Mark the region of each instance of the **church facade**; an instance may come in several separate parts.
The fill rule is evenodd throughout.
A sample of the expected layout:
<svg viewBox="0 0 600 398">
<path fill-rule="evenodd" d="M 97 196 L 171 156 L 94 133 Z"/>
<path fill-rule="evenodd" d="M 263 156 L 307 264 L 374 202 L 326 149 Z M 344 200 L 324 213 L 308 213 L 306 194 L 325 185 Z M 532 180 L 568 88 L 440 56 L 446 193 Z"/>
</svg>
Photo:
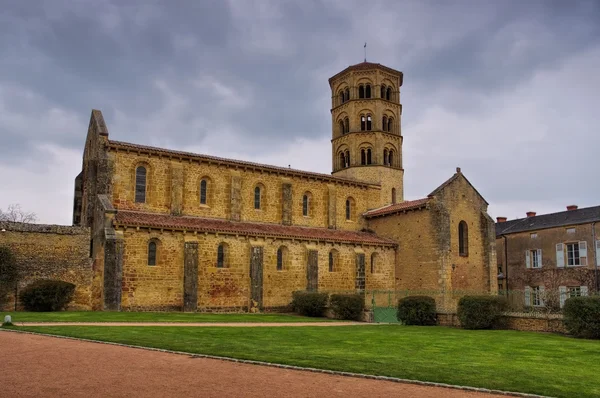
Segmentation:
<svg viewBox="0 0 600 398">
<path fill-rule="evenodd" d="M 91 228 L 90 250 L 93 263 L 92 308 L 99 310 L 261 311 L 287 308 L 296 290 L 349 291 L 424 289 L 441 292 L 437 298 L 439 308 L 451 308 L 456 305 L 457 291 L 490 292 L 497 290 L 494 223 L 487 213 L 487 203 L 459 170 L 426 198 L 404 201 L 400 89 L 404 74 L 386 66 L 366 62 L 349 67 L 329 79 L 332 96 L 332 174 L 322 174 L 110 140 L 108 130 L 101 112 L 93 109 L 86 139 L 82 170 L 75 180 L 73 225 Z"/>
</svg>

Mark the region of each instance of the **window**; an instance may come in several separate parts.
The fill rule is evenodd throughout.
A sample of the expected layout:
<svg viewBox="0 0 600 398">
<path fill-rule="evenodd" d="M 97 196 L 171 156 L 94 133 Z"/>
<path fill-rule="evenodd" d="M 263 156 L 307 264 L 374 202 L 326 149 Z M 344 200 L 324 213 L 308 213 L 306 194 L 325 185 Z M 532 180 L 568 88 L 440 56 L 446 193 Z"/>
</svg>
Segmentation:
<svg viewBox="0 0 600 398">
<path fill-rule="evenodd" d="M 388 87 L 386 91 L 386 98 L 387 100 L 391 100 L 392 95 L 392 91 L 391 87 Z"/>
<path fill-rule="evenodd" d="M 371 86 L 368 84 L 367 83 L 365 90 L 365 97 L 367 98 L 371 98 Z"/>
<path fill-rule="evenodd" d="M 345 101 L 348 101 L 350 98 L 350 93 L 349 88 L 346 88 L 345 91 Z"/>
<path fill-rule="evenodd" d="M 382 130 L 384 131 L 388 131 L 386 130 L 387 128 L 387 122 L 388 120 L 386 116 L 383 116 L 382 121 Z"/>
<path fill-rule="evenodd" d="M 366 117 L 363 115 L 360 116 L 361 124 L 361 131 L 365 131 L 366 129 Z"/>
<path fill-rule="evenodd" d="M 349 167 L 350 165 L 350 154 L 349 150 L 346 150 L 345 155 L 346 163 L 346 167 Z"/>
<path fill-rule="evenodd" d="M 468 227 L 466 222 L 464 221 L 460 221 L 458 230 L 459 236 L 459 255 L 464 256 L 468 256 Z"/>
<path fill-rule="evenodd" d="M 302 202 L 302 213 L 304 217 L 308 217 L 310 215 L 311 195 L 311 194 L 307 192 L 303 195 Z"/>
<path fill-rule="evenodd" d="M 345 168 L 346 166 L 346 161 L 345 156 L 343 152 L 341 152 L 340 155 L 340 168 Z"/>
<path fill-rule="evenodd" d="M 544 302 L 543 298 L 544 292 L 544 286 L 538 286 L 532 287 L 526 286 L 524 292 L 525 302 L 525 306 L 544 306 Z"/>
<path fill-rule="evenodd" d="M 372 129 L 372 120 L 371 115 L 367 115 L 366 130 L 369 131 Z"/>
<path fill-rule="evenodd" d="M 218 247 L 217 254 L 217 268 L 223 268 L 227 267 L 228 259 L 228 249 L 226 244 L 225 243 L 221 243 Z"/>
<path fill-rule="evenodd" d="M 359 88 L 359 98 L 364 98 L 365 96 L 365 90 L 363 85 L 360 85 Z"/>
<path fill-rule="evenodd" d="M 147 172 L 145 166 L 138 166 L 136 169 L 135 193 L 135 203 L 145 203 L 146 199 L 146 178 Z"/>
<path fill-rule="evenodd" d="M 333 272 L 334 268 L 334 256 L 333 251 L 330 251 L 329 254 L 329 264 L 328 262 L 329 268 L 329 272 Z"/>
<path fill-rule="evenodd" d="M 562 308 L 564 306 L 565 302 L 568 298 L 586 296 L 588 296 L 588 288 L 587 284 L 582 286 L 559 286 L 560 307 Z"/>
<path fill-rule="evenodd" d="M 256 186 L 254 190 L 254 208 L 257 209 L 261 209 L 261 188 L 258 186 Z"/>
<path fill-rule="evenodd" d="M 535 249 L 531 250 L 526 250 L 525 254 L 526 268 L 541 268 L 542 266 L 542 250 L 540 249 Z"/>
<path fill-rule="evenodd" d="M 569 228 L 565 231 L 570 234 L 574 234 L 576 231 L 576 229 L 574 228 Z"/>
<path fill-rule="evenodd" d="M 278 248 L 277 253 L 277 262 L 276 267 L 277 271 L 281 271 L 284 270 L 284 265 L 287 261 L 287 257 L 288 252 L 287 247 L 283 246 L 282 246 Z"/>
<path fill-rule="evenodd" d="M 380 94 L 380 98 L 385 98 L 386 88 L 386 86 L 385 85 L 381 85 Z"/>
<path fill-rule="evenodd" d="M 150 241 L 148 245 L 148 258 L 147 262 L 148 266 L 154 266 L 156 265 L 157 253 L 157 243 L 154 241 Z"/>
<path fill-rule="evenodd" d="M 350 220 L 351 218 L 351 203 L 350 199 L 347 199 L 346 201 L 345 210 L 346 216 L 346 220 Z"/>
<path fill-rule="evenodd" d="M 339 121 L 339 130 L 341 135 L 345 134 L 346 133 L 344 123 L 343 121 Z"/>
<path fill-rule="evenodd" d="M 349 119 L 347 116 L 344 120 L 344 125 L 345 133 L 349 133 Z"/>
<path fill-rule="evenodd" d="M 367 150 L 367 165 L 370 165 L 372 162 L 372 157 L 371 150 L 369 147 Z"/>
<path fill-rule="evenodd" d="M 361 149 L 361 165 L 366 165 L 366 154 L 365 149 Z"/>
<path fill-rule="evenodd" d="M 387 130 L 388 132 L 392 132 L 393 130 L 393 118 L 389 118 L 388 121 Z"/>
<path fill-rule="evenodd" d="M 396 202 L 396 189 L 394 188 L 393 187 L 391 192 L 392 194 L 392 199 L 391 197 L 392 203 L 393 204 L 397 203 Z"/>
<path fill-rule="evenodd" d="M 384 161 L 384 165 L 388 165 L 388 150 L 386 149 L 384 149 L 383 157 Z"/>
<path fill-rule="evenodd" d="M 202 179 L 200 185 L 200 203 L 205 205 L 206 203 L 207 205 L 207 181 L 206 179 Z"/>
<path fill-rule="evenodd" d="M 388 155 L 388 164 L 389 166 L 393 166 L 394 152 L 395 151 L 390 149 Z"/>
<path fill-rule="evenodd" d="M 580 242 L 566 244 L 567 254 L 567 266 L 576 266 L 587 265 L 587 244 L 584 240 Z"/>
</svg>

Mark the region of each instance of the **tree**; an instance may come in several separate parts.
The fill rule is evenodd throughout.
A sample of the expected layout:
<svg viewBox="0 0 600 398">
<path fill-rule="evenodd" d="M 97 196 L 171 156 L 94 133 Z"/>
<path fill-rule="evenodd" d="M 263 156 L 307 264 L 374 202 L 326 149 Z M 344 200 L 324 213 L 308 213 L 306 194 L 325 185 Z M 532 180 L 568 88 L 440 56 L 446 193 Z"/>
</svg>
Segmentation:
<svg viewBox="0 0 600 398">
<path fill-rule="evenodd" d="M 37 218 L 36 214 L 32 212 L 26 212 L 22 210 L 19 204 L 10 204 L 5 212 L 0 208 L 0 221 L 18 222 L 25 223 L 32 223 L 36 222 Z"/>
<path fill-rule="evenodd" d="M 0 308 L 4 305 L 8 292 L 10 292 L 14 286 L 18 278 L 18 271 L 14 256 L 11 250 L 6 247 L 0 247 Z"/>
</svg>

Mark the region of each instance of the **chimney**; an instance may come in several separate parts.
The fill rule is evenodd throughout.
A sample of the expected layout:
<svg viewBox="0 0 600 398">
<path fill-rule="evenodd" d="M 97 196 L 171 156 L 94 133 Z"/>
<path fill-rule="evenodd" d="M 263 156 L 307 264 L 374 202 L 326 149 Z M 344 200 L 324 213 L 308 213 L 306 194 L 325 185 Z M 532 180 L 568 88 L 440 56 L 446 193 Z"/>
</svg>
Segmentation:
<svg viewBox="0 0 600 398">
<path fill-rule="evenodd" d="M 529 219 L 529 217 L 533 217 L 536 216 L 536 212 L 534 212 L 530 211 L 526 213 L 526 215 Z"/>
<path fill-rule="evenodd" d="M 502 223 L 507 221 L 507 217 L 497 217 L 496 220 L 497 218 L 497 223 Z"/>
<path fill-rule="evenodd" d="M 576 205 L 568 205 L 567 208 L 568 212 L 569 211 L 577 210 L 578 208 L 578 206 Z"/>
</svg>

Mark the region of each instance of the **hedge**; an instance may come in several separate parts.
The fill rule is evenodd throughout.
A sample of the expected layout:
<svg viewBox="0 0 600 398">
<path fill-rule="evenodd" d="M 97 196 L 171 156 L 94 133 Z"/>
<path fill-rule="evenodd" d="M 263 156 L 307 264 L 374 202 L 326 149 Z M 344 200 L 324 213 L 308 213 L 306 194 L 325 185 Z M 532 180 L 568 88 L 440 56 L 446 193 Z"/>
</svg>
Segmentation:
<svg viewBox="0 0 600 398">
<path fill-rule="evenodd" d="M 436 325 L 437 321 L 436 314 L 436 304 L 434 298 L 427 296 L 409 296 L 398 300 L 397 315 L 398 320 L 403 322 L 406 325 L 418 325 L 425 326 Z"/>
<path fill-rule="evenodd" d="M 20 294 L 20 300 L 26 310 L 33 311 L 59 311 L 65 309 L 73 297 L 75 289 L 75 285 L 64 281 L 56 280 L 37 280 L 25 287 Z"/>
<path fill-rule="evenodd" d="M 294 311 L 302 315 L 313 317 L 323 317 L 325 312 L 329 297 L 327 293 L 297 291 L 292 293 L 292 307 Z"/>
<path fill-rule="evenodd" d="M 600 339 L 600 296 L 588 296 L 586 297 L 574 297 L 566 299 L 563 311 L 563 322 L 567 331 L 575 336 L 580 337 L 596 339 Z"/>
<path fill-rule="evenodd" d="M 359 294 L 332 294 L 330 300 L 330 307 L 334 315 L 337 319 L 354 320 L 361 320 L 363 311 L 365 306 L 364 297 Z"/>
<path fill-rule="evenodd" d="M 505 303 L 503 298 L 496 296 L 463 296 L 459 301 L 458 306 L 457 315 L 463 328 L 468 329 L 488 329 L 494 327 L 500 318 Z"/>
</svg>

